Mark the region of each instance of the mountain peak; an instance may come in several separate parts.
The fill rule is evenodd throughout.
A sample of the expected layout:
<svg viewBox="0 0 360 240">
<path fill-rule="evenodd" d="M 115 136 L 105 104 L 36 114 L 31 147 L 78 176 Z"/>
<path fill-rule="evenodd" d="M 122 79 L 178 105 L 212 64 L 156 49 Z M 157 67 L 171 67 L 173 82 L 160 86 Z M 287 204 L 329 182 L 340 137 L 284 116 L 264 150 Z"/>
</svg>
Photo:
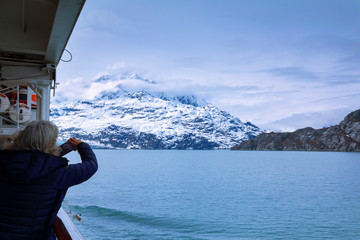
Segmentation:
<svg viewBox="0 0 360 240">
<path fill-rule="evenodd" d="M 104 75 L 96 79 L 90 87 L 98 93 L 95 98 L 84 100 L 69 101 L 63 100 L 52 105 L 51 119 L 58 125 L 61 139 L 65 140 L 71 136 L 80 138 L 95 146 L 116 148 L 165 149 L 226 149 L 245 140 L 253 138 L 262 132 L 258 127 L 248 122 L 244 123 L 240 119 L 193 95 L 176 95 L 158 91 L 155 81 L 148 80 L 136 74 L 123 73 L 116 75 Z"/>
<path fill-rule="evenodd" d="M 60 139 L 65 140 L 71 136 L 80 138 L 95 146 L 126 149 L 130 148 L 151 149 L 226 149 L 240 142 L 254 137 L 262 132 L 258 127 L 248 123 L 244 124 L 241 120 L 210 104 L 203 106 L 188 103 L 187 99 L 184 104 L 174 99 L 165 100 L 144 92 L 129 92 L 123 95 L 108 95 L 107 98 L 63 103 L 52 107 L 51 118 L 60 129 Z"/>
<path fill-rule="evenodd" d="M 139 75 L 135 73 L 125 73 L 120 76 L 124 79 L 133 79 L 141 81 L 152 84 L 156 84 L 156 81 L 150 80 Z"/>
</svg>

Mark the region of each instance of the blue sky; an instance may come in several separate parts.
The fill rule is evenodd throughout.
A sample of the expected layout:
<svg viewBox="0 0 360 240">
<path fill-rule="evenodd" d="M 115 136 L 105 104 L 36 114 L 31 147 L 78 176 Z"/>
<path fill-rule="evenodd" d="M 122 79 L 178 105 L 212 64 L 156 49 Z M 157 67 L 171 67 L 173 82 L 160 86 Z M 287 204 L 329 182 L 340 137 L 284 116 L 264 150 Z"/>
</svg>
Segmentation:
<svg viewBox="0 0 360 240">
<path fill-rule="evenodd" d="M 194 0 L 87 0 L 67 47 L 74 57 L 70 63 L 59 63 L 57 76 L 60 96 L 62 91 L 69 91 L 61 87 L 73 82 L 86 87 L 91 80 L 102 74 L 115 74 L 125 72 L 139 73 L 146 78 L 157 81 L 164 90 L 178 94 L 193 94 L 210 102 L 244 120 L 248 120 L 261 127 L 272 130 L 290 130 L 310 126 L 316 128 L 336 124 L 343 119 L 347 113 L 360 108 L 360 1 L 356 0 Z M 65 53 L 62 58 L 66 60 L 70 57 Z"/>
</svg>

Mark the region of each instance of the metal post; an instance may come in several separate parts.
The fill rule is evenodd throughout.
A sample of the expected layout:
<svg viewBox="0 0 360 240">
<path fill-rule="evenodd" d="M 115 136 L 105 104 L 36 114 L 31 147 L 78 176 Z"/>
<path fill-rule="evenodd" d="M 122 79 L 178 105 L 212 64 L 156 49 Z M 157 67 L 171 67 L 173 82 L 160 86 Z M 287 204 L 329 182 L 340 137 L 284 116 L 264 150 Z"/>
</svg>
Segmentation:
<svg viewBox="0 0 360 240">
<path fill-rule="evenodd" d="M 41 113 L 37 116 L 39 117 L 38 120 L 49 120 L 50 114 L 50 84 L 46 84 L 48 85 L 41 85 L 40 87 L 40 91 L 41 97 L 38 108 L 40 107 L 41 108 L 37 110 Z"/>
<path fill-rule="evenodd" d="M 20 88 L 18 84 L 17 86 L 17 98 L 16 102 L 17 110 L 17 129 L 19 129 L 20 111 L 20 104 L 19 100 L 20 96 Z"/>
</svg>

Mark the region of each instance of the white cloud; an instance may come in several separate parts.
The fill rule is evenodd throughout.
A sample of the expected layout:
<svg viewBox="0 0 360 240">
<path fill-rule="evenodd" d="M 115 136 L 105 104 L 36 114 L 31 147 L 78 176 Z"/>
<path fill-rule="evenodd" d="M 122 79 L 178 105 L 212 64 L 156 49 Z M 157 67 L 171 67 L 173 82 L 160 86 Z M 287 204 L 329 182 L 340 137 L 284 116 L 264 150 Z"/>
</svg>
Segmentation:
<svg viewBox="0 0 360 240">
<path fill-rule="evenodd" d="M 281 131 L 293 131 L 300 128 L 310 127 L 317 128 L 327 127 L 338 124 L 343 120 L 346 115 L 353 111 L 358 109 L 342 108 L 337 109 L 332 109 L 328 111 L 311 112 L 305 112 L 296 114 L 292 114 L 289 116 L 272 122 L 267 124 L 273 129 Z"/>
<path fill-rule="evenodd" d="M 88 82 L 83 79 L 85 78 L 79 77 L 77 78 L 68 79 L 64 81 L 63 81 L 57 85 L 56 92 L 56 96 L 59 96 L 60 98 L 69 99 L 75 99 L 82 95 L 84 91 L 89 84 Z"/>
<path fill-rule="evenodd" d="M 109 81 L 110 82 L 96 82 L 82 78 L 75 78 L 73 79 L 67 79 L 66 81 L 62 81 L 57 87 L 55 101 L 63 99 L 70 100 L 91 99 L 103 91 L 108 91 L 114 89 L 118 83 Z M 103 75 L 98 74 L 98 77 L 103 76 Z M 98 78 L 94 78 L 94 80 Z"/>
<path fill-rule="evenodd" d="M 272 130 L 292 130 L 309 126 L 316 128 L 329 125 L 336 124 L 348 113 L 359 108 L 360 96 L 358 92 L 360 85 L 356 82 L 340 85 L 329 84 L 322 82 L 301 81 L 273 78 L 266 79 L 266 72 L 244 72 L 224 73 L 212 72 L 202 75 L 200 70 L 192 78 L 190 73 L 170 74 L 167 78 L 165 73 L 160 74 L 144 72 L 138 76 L 134 74 L 118 74 L 108 79 L 106 77 L 100 81 L 94 81 L 101 77 L 111 75 L 116 72 L 116 66 L 123 66 L 121 61 L 108 66 L 108 71 L 98 73 L 91 81 L 81 78 L 69 79 L 61 82 L 57 90 L 57 98 L 76 99 L 92 98 L 104 91 L 115 91 L 119 84 L 124 88 L 130 91 L 139 91 L 143 90 L 160 92 L 164 92 L 170 95 L 194 95 L 227 111 L 243 120 L 248 120 L 262 128 Z M 157 84 L 150 83 L 155 80 Z M 110 70 L 113 66 L 114 70 Z"/>
<path fill-rule="evenodd" d="M 107 66 L 107 70 L 116 70 L 125 68 L 126 64 L 125 66 L 125 62 L 121 61 L 114 63 Z"/>
<path fill-rule="evenodd" d="M 92 79 L 92 80 L 96 80 L 103 76 L 109 75 L 109 73 L 107 72 L 100 72 L 96 74 L 95 75 Z"/>
</svg>

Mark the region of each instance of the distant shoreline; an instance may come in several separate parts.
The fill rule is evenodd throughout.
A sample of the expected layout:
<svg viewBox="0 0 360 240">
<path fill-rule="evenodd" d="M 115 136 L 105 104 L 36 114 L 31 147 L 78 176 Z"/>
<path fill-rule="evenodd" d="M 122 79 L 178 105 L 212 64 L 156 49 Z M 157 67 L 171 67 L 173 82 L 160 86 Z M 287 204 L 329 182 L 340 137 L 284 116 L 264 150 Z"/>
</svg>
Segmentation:
<svg viewBox="0 0 360 240">
<path fill-rule="evenodd" d="M 297 130 L 293 132 L 277 133 L 274 132 L 261 134 L 254 138 L 243 142 L 231 148 L 233 150 L 280 151 L 310 151 L 333 152 L 360 152 L 360 110 L 357 110 L 347 115 L 338 125 L 325 128 L 315 129 L 309 127 Z"/>
</svg>

